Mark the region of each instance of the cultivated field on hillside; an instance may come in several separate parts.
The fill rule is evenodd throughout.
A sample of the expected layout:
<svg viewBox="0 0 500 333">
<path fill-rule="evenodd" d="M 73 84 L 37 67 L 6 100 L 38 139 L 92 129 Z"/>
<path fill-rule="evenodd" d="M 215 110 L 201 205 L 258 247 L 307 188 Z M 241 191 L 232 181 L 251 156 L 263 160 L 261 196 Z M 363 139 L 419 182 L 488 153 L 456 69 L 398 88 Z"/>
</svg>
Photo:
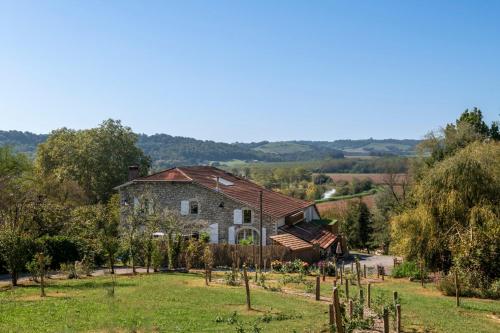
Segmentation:
<svg viewBox="0 0 500 333">
<path fill-rule="evenodd" d="M 380 173 L 327 173 L 326 175 L 330 176 L 333 181 L 336 182 L 341 181 L 352 182 L 353 179 L 356 178 L 360 180 L 363 179 L 370 179 L 374 184 L 379 185 L 386 184 L 390 178 L 390 174 Z M 402 173 L 393 175 L 396 183 L 400 183 L 406 179 L 407 175 Z"/>
<path fill-rule="evenodd" d="M 375 198 L 377 194 L 373 194 L 375 195 L 370 195 L 348 199 L 339 200 L 323 202 L 317 204 L 318 209 L 321 214 L 329 210 L 334 209 L 340 211 L 346 210 L 349 202 L 352 201 L 360 200 L 366 204 L 371 211 L 376 205 Z"/>
</svg>

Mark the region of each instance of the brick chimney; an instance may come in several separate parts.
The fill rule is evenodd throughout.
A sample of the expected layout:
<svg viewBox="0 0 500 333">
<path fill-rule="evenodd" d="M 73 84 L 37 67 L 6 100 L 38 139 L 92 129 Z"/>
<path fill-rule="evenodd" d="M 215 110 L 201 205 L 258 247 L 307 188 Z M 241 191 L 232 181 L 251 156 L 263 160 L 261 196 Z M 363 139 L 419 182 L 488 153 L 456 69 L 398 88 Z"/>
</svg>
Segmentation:
<svg viewBox="0 0 500 333">
<path fill-rule="evenodd" d="M 135 179 L 139 177 L 139 166 L 135 165 L 131 166 L 129 166 L 128 171 L 128 181 L 133 181 L 131 180 Z"/>
</svg>

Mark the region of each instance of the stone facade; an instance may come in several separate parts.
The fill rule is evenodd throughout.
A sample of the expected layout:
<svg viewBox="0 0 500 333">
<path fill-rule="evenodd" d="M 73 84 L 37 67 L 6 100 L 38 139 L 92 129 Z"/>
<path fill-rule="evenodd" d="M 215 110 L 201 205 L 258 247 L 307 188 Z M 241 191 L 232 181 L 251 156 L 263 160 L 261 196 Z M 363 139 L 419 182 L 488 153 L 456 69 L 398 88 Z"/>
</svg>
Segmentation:
<svg viewBox="0 0 500 333">
<path fill-rule="evenodd" d="M 197 220 L 206 221 L 211 227 L 208 231 L 212 233 L 211 242 L 226 243 L 236 242 L 243 233 L 244 228 L 247 234 L 252 229 L 259 237 L 259 211 L 246 206 L 222 194 L 190 182 L 143 182 L 141 183 L 132 183 L 119 189 L 122 206 L 126 203 L 130 205 L 147 199 L 152 208 L 156 212 L 168 209 L 179 214 L 181 221 Z M 263 227 L 265 235 L 264 245 L 271 244 L 270 236 L 277 234 L 277 228 L 284 223 L 284 219 L 274 219 L 264 214 L 263 219 Z M 251 223 L 235 224 L 235 210 L 242 210 L 251 208 L 252 214 Z M 196 202 L 198 206 L 198 213 L 182 215 L 181 206 L 183 201 Z M 125 218 L 126 210 L 122 210 L 122 218 Z"/>
</svg>

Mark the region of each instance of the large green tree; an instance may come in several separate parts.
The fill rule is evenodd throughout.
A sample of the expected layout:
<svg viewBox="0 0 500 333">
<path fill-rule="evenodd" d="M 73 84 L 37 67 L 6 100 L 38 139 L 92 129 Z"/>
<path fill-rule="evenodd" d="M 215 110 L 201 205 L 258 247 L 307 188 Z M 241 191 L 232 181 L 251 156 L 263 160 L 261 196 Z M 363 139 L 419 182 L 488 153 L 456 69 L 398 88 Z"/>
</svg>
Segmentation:
<svg viewBox="0 0 500 333">
<path fill-rule="evenodd" d="M 454 154 L 459 150 L 476 141 L 492 140 L 496 141 L 500 140 L 500 136 L 498 128 L 498 122 L 492 122 L 491 126 L 487 125 L 483 118 L 482 112 L 476 107 L 471 110 L 466 109 L 454 123 L 448 124 L 438 132 L 432 132 L 428 134 L 425 140 L 421 143 L 419 147 L 421 151 L 428 155 L 426 158 L 421 159 L 422 165 L 417 165 L 416 174 L 417 178 L 420 174 L 425 168 L 421 166 L 431 167 L 436 163 Z"/>
<path fill-rule="evenodd" d="M 110 119 L 103 122 L 99 127 L 86 130 L 73 130 L 65 128 L 53 131 L 45 142 L 39 145 L 36 158 L 36 169 L 42 177 L 56 177 L 59 181 L 68 180 L 74 181 L 83 189 L 90 203 L 107 202 L 113 193 L 113 188 L 127 180 L 128 169 L 129 165 L 138 165 L 143 173 L 147 172 L 151 161 L 136 145 L 138 137 L 130 128 L 122 125 L 120 121 Z"/>
<path fill-rule="evenodd" d="M 372 216 L 366 204 L 360 200 L 359 200 L 349 202 L 345 219 L 341 224 L 341 231 L 347 238 L 348 243 L 351 248 L 370 249 L 372 244 L 372 234 L 373 230 L 372 221 Z"/>
<path fill-rule="evenodd" d="M 404 211 L 393 218 L 391 224 L 393 250 L 411 259 L 424 258 L 429 266 L 447 270 L 452 264 L 478 275 L 476 283 L 489 283 L 500 275 L 500 143 L 495 141 L 485 142 L 477 141 L 436 163 L 433 167 L 425 170 L 414 185 L 411 195 L 411 203 Z"/>
</svg>

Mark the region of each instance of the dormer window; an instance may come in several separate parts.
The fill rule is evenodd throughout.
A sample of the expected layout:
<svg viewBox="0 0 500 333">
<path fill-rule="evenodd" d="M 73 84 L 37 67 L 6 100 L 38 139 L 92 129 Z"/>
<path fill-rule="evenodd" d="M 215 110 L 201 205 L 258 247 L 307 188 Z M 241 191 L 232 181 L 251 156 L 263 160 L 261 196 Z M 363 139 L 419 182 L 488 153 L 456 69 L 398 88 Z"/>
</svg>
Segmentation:
<svg viewBox="0 0 500 333">
<path fill-rule="evenodd" d="M 213 177 L 213 178 L 217 183 L 217 180 L 219 184 L 226 186 L 230 186 L 234 185 L 234 183 L 228 180 L 221 177 Z"/>
</svg>

